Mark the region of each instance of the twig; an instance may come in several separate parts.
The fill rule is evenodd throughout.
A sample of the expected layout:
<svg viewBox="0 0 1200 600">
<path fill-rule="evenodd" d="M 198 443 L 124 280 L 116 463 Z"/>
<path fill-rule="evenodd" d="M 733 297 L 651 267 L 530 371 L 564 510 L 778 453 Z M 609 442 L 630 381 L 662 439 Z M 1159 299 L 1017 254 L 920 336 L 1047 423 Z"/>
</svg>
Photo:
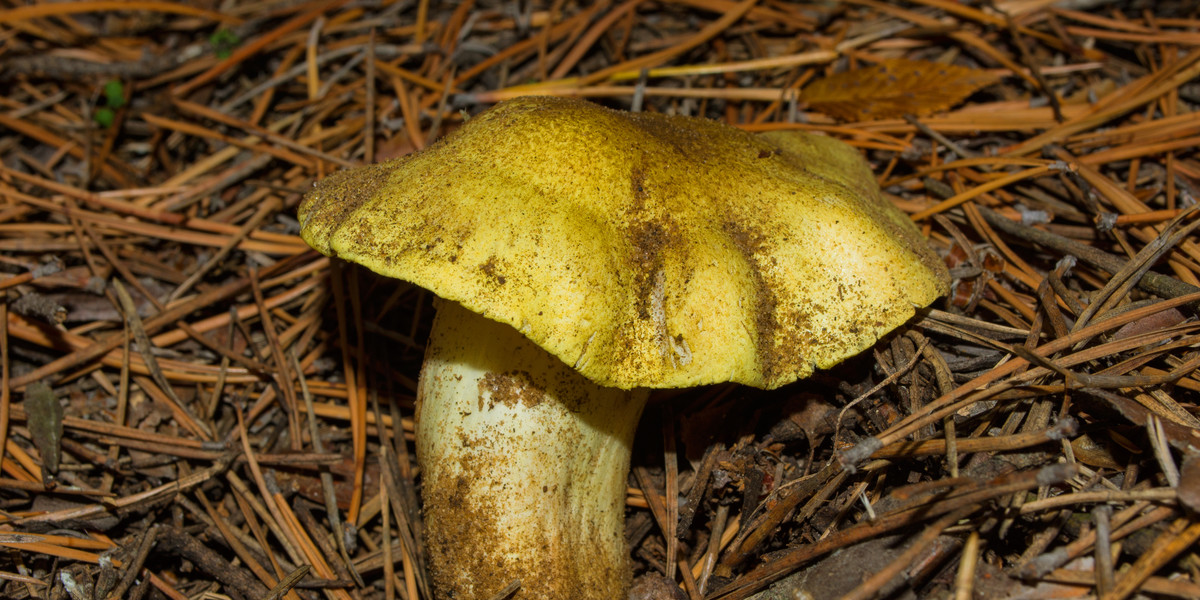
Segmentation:
<svg viewBox="0 0 1200 600">
<path fill-rule="evenodd" d="M 263 600 L 277 600 L 285 595 L 302 579 L 306 576 L 311 569 L 310 565 L 301 565 L 285 577 L 273 588 L 264 596 Z"/>
<path fill-rule="evenodd" d="M 148 528 L 143 535 L 135 553 L 125 567 L 125 571 L 118 583 L 106 597 L 111 600 L 116 600 L 123 598 L 142 570 L 143 565 L 155 543 L 160 527 L 156 525 Z"/>
<path fill-rule="evenodd" d="M 506 600 L 515 594 L 521 587 L 521 582 L 519 579 L 515 579 L 490 597 L 490 600 Z"/>
<path fill-rule="evenodd" d="M 191 561 L 204 572 L 225 584 L 232 587 L 248 597 L 263 598 L 269 594 L 268 589 L 242 569 L 234 566 L 188 534 L 173 527 L 165 526 L 159 529 L 157 537 L 157 547 Z"/>
</svg>

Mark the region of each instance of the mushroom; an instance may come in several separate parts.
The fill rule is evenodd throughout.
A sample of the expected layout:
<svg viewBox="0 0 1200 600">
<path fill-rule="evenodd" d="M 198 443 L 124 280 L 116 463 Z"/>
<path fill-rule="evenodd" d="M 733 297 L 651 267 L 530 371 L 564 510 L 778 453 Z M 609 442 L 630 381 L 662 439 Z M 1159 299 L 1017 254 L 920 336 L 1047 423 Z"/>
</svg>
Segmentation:
<svg viewBox="0 0 1200 600">
<path fill-rule="evenodd" d="M 615 111 L 576 99 L 524 97 L 496 105 L 422 153 L 333 174 L 314 186 L 300 207 L 303 238 L 318 251 L 424 287 L 441 297 L 419 382 L 416 433 L 432 579 L 439 598 L 487 598 L 517 578 L 522 584 L 517 599 L 623 599 L 631 578 L 623 535 L 624 498 L 632 437 L 650 388 L 677 388 L 727 382 L 774 389 L 858 354 L 947 290 L 948 274 L 911 221 L 883 198 L 867 164 L 853 148 L 827 137 L 795 132 L 752 134 L 706 119 Z"/>
</svg>

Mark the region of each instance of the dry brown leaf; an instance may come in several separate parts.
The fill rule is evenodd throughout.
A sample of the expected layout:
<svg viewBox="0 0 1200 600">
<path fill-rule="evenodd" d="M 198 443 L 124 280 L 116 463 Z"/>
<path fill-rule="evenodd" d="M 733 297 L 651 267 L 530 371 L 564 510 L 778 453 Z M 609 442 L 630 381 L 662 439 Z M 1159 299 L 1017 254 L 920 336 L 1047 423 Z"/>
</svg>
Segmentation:
<svg viewBox="0 0 1200 600">
<path fill-rule="evenodd" d="M 804 88 L 802 97 L 812 109 L 845 121 L 858 121 L 899 117 L 908 114 L 923 116 L 952 106 L 977 90 L 994 82 L 998 77 L 988 72 L 959 66 L 923 61 L 891 59 L 872 66 L 847 71 L 816 81 Z"/>
<path fill-rule="evenodd" d="M 27 387 L 24 406 L 28 417 L 27 423 L 31 437 L 42 458 L 43 480 L 48 483 L 53 480 L 53 475 L 57 473 L 60 465 L 64 410 L 56 395 L 47 384 L 36 382 Z"/>
<path fill-rule="evenodd" d="M 1194 513 L 1200 512 L 1200 457 L 1193 455 L 1188 455 L 1183 462 L 1177 491 L 1179 502 Z"/>
</svg>

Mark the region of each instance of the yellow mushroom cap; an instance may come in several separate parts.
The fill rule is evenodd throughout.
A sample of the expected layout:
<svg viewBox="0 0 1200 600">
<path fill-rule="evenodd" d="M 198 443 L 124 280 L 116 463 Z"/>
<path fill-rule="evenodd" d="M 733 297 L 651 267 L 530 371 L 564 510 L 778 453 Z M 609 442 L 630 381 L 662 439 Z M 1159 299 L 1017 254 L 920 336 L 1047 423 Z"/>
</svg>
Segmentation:
<svg viewBox="0 0 1200 600">
<path fill-rule="evenodd" d="M 303 238 L 318 251 L 363 265 L 385 276 L 407 280 L 492 319 L 506 323 L 596 383 L 625 389 L 683 387 L 720 382 L 737 382 L 763 388 L 778 387 L 857 354 L 947 290 L 948 274 L 911 221 L 883 198 L 867 164 L 852 147 L 823 136 L 791 131 L 754 135 L 711 120 L 614 111 L 581 100 L 529 96 L 499 104 L 423 152 L 379 164 L 336 173 L 318 183 L 299 207 Z"/>
</svg>

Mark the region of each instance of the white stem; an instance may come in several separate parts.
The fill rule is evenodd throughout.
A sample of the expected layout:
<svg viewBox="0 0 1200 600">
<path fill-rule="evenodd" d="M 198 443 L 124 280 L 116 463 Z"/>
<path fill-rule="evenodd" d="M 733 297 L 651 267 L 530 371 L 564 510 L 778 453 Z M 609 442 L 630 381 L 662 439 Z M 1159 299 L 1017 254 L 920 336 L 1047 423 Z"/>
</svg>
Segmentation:
<svg viewBox="0 0 1200 600">
<path fill-rule="evenodd" d="M 418 458 L 422 471 L 426 530 L 431 571 L 438 598 L 487 599 L 516 578 L 523 584 L 515 599 L 624 599 L 630 580 L 628 552 L 624 538 L 624 501 L 632 438 L 648 394 L 646 390 L 629 391 L 597 386 L 510 327 L 475 314 L 452 302 L 441 302 L 433 327 L 419 385 L 416 434 Z"/>
</svg>

